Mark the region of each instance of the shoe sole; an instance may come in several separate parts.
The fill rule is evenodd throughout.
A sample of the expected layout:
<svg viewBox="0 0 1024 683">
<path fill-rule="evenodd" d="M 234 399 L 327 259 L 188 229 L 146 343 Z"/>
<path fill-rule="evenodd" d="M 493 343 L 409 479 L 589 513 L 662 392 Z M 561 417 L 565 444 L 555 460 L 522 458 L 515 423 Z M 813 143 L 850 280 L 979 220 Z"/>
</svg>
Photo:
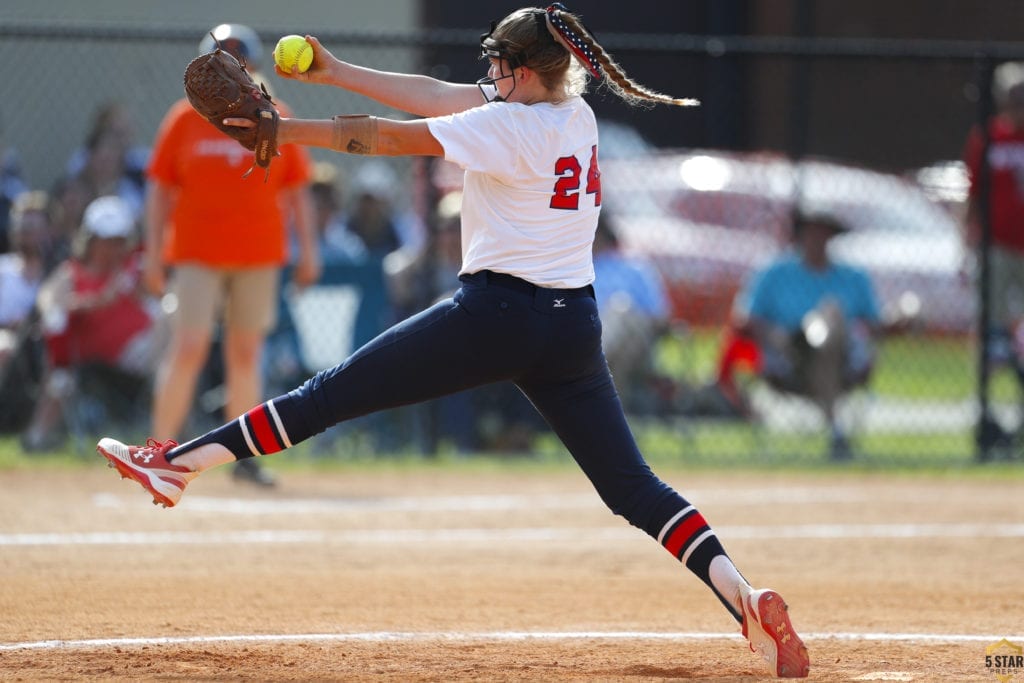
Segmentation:
<svg viewBox="0 0 1024 683">
<path fill-rule="evenodd" d="M 751 611 L 756 611 L 757 621 L 748 626 L 748 636 L 753 650 L 760 652 L 767 662 L 775 667 L 775 676 L 782 678 L 803 678 L 809 675 L 809 658 L 807 649 L 793 627 L 788 615 L 788 606 L 777 592 L 766 589 L 758 595 L 756 604 Z M 752 629 L 756 629 L 760 637 L 755 639 Z"/>
<path fill-rule="evenodd" d="M 183 489 L 161 478 L 156 470 L 146 470 L 138 468 L 131 463 L 131 457 L 126 446 L 115 441 L 103 438 L 97 446 L 97 452 L 108 461 L 108 465 L 115 468 L 123 479 L 129 479 L 138 483 L 153 496 L 153 505 L 161 504 L 166 508 L 174 507 L 180 498 Z"/>
</svg>

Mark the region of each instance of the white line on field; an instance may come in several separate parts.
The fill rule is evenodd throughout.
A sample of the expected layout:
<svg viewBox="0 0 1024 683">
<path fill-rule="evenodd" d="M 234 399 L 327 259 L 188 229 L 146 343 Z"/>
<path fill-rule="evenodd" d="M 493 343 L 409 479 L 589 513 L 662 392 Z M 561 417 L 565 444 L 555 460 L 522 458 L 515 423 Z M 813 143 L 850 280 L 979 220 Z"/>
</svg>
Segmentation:
<svg viewBox="0 0 1024 683">
<path fill-rule="evenodd" d="M 303 530 L 164 531 L 82 532 L 58 533 L 0 533 L 0 547 L 115 545 L 300 544 L 306 543 L 399 544 L 553 542 L 619 541 L 643 537 L 642 532 L 627 526 L 617 528 L 567 527 L 403 529 Z M 996 524 L 968 523 L 950 524 L 928 523 L 924 524 L 822 524 L 779 526 L 716 526 L 717 535 L 726 540 L 750 539 L 762 541 L 781 539 L 914 538 L 1024 538 L 1024 524 Z"/>
<path fill-rule="evenodd" d="M 267 498 L 253 499 L 189 495 L 179 509 L 181 513 L 210 512 L 251 516 L 257 514 L 317 514 L 359 511 L 408 511 L 423 512 L 446 511 L 493 511 L 591 508 L 600 509 L 601 503 L 595 492 L 570 494 L 491 494 L 431 496 L 391 496 L 299 499 L 295 498 Z M 853 489 L 821 488 L 769 489 L 740 489 L 731 491 L 714 489 L 687 491 L 687 498 L 700 505 L 720 502 L 735 505 L 772 503 L 784 498 L 787 505 L 824 503 L 862 503 L 865 499 L 864 492 Z M 142 493 L 128 498 L 108 493 L 98 493 L 93 496 L 93 505 L 103 508 L 122 508 L 139 506 L 149 502 Z M 900 499 L 905 500 L 905 492 Z"/>
<path fill-rule="evenodd" d="M 74 640 L 50 640 L 9 643 L 0 643 L 0 651 L 81 648 L 89 649 L 115 647 L 166 645 L 190 645 L 220 643 L 289 642 L 383 642 L 462 641 L 491 642 L 536 640 L 547 641 L 596 639 L 607 640 L 658 640 L 681 641 L 743 640 L 739 634 L 698 632 L 540 632 L 506 631 L 482 632 L 381 632 L 298 634 L 248 634 L 204 636 L 105 638 Z M 993 643 L 1005 637 L 1013 643 L 1024 639 L 1024 635 L 1009 636 L 1003 635 L 900 633 L 861 633 L 844 632 L 801 634 L 805 640 L 880 641 L 884 642 L 941 643 L 952 644 L 972 642 Z"/>
</svg>

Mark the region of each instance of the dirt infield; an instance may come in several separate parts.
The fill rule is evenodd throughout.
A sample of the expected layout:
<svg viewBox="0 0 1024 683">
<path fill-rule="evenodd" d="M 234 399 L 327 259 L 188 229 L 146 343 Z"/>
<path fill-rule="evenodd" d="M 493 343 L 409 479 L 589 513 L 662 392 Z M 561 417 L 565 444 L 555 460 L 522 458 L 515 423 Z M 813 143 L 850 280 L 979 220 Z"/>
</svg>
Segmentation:
<svg viewBox="0 0 1024 683">
<path fill-rule="evenodd" d="M 646 536 L 607 512 L 579 472 L 366 472 L 327 475 L 285 472 L 282 487 L 270 493 L 237 486 L 221 471 L 198 479 L 175 510 L 152 507 L 139 487 L 98 466 L 73 472 L 18 470 L 0 474 L 0 680 L 575 681 L 758 680 L 766 677 L 762 664 L 739 638 L 738 629 L 707 588 Z M 990 681 L 1024 681 L 1024 670 L 985 668 L 985 652 L 1008 655 L 1024 644 L 1024 510 L 1020 481 L 869 476 L 856 474 L 732 475 L 659 472 L 701 508 L 748 579 L 782 592 L 812 655 L 811 681 Z"/>
</svg>

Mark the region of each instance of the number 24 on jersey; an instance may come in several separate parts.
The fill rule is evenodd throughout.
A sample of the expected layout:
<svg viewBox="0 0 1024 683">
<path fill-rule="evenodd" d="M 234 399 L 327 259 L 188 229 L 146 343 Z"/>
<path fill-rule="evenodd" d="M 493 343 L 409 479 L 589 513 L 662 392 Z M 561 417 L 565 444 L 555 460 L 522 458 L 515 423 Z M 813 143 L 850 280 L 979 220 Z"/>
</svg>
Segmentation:
<svg viewBox="0 0 1024 683">
<path fill-rule="evenodd" d="M 566 156 L 558 159 L 555 164 L 555 175 L 559 176 L 554 186 L 553 193 L 550 200 L 550 207 L 556 209 L 575 210 L 579 209 L 581 180 L 583 167 L 576 156 Z M 594 206 L 601 206 L 601 189 L 600 172 L 598 164 L 597 145 L 592 146 L 586 178 L 585 193 L 594 195 Z"/>
</svg>

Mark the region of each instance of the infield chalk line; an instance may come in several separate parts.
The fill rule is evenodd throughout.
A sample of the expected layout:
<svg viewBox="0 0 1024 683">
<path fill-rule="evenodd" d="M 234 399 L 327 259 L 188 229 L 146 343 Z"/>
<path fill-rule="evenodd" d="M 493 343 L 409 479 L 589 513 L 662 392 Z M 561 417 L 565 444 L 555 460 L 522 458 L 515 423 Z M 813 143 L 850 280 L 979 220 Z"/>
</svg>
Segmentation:
<svg viewBox="0 0 1024 683">
<path fill-rule="evenodd" d="M 509 631 L 483 632 L 382 632 L 322 634 L 241 634 L 237 635 L 91 639 L 73 640 L 50 640 L 0 644 L 0 651 L 27 650 L 80 649 L 164 645 L 191 645 L 221 643 L 288 642 L 417 642 L 429 641 L 466 642 L 497 642 L 539 640 L 549 641 L 568 640 L 655 640 L 678 641 L 743 640 L 740 634 L 688 632 L 673 633 L 657 632 L 531 632 Z M 953 634 L 889 633 L 848 633 L 802 633 L 803 640 L 827 640 L 932 643 L 953 644 L 973 642 L 995 643 L 1004 637 L 1013 642 L 1024 640 L 1024 636 Z"/>
<path fill-rule="evenodd" d="M 442 511 L 491 511 L 588 508 L 602 509 L 602 504 L 595 493 L 574 494 L 505 494 L 426 496 L 396 496 L 298 499 L 254 499 L 190 495 L 180 513 L 214 513 L 247 515 L 262 514 L 326 514 L 353 511 L 410 511 L 419 512 Z M 688 499 L 703 506 L 716 501 L 734 505 L 753 505 L 778 502 L 781 494 L 778 488 L 726 490 L 712 489 L 688 491 Z M 862 491 L 846 488 L 798 488 L 785 490 L 785 504 L 862 503 L 867 499 Z M 94 505 L 103 508 L 119 508 L 139 506 L 149 501 L 140 495 L 129 498 L 108 493 L 97 493 L 92 497 Z M 908 494 L 902 493 L 900 499 L 906 502 Z"/>
<path fill-rule="evenodd" d="M 643 537 L 642 532 L 627 526 L 619 528 L 582 527 L 402 529 L 298 530 L 185 531 L 157 531 L 34 533 L 0 533 L 0 547 L 47 546 L 130 545 L 287 544 L 322 543 L 359 544 L 433 543 L 566 542 L 624 540 Z M 971 523 L 947 524 L 930 523 L 924 524 L 902 523 L 898 524 L 819 524 L 775 526 L 720 526 L 715 528 L 719 537 L 730 540 L 743 539 L 766 540 L 786 539 L 913 538 L 1024 538 L 1024 524 L 993 524 Z"/>
</svg>

